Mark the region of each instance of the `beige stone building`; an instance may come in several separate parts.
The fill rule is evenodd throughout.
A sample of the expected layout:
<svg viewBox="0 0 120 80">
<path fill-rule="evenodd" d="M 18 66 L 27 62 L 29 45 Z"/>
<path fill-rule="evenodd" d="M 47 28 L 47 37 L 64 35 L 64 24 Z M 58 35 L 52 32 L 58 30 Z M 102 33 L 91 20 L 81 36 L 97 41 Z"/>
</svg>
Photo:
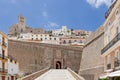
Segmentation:
<svg viewBox="0 0 120 80">
<path fill-rule="evenodd" d="M 79 73 L 79 75 L 80 75 L 86 79 L 84 80 L 97 80 L 99 79 L 99 75 L 100 75 L 102 74 L 104 69 L 103 58 L 101 56 L 101 49 L 103 49 L 104 45 L 104 28 L 102 25 L 101 27 L 91 34 L 91 36 L 86 40 L 85 45 L 83 49 L 82 57 L 81 62 Z"/>
<path fill-rule="evenodd" d="M 119 72 L 120 66 L 120 41 L 119 43 L 120 35 L 119 36 L 120 30 L 120 0 L 114 0 L 114 1 L 111 5 L 109 9 L 106 13 L 105 17 L 106 19 L 102 26 L 97 30 L 90 36 L 85 44 L 85 46 L 83 50 L 83 53 L 80 67 L 79 74 L 85 78 L 87 80 L 92 80 L 105 79 L 110 78 L 110 80 L 117 79 L 119 80 L 120 78 L 120 70 Z"/>
<path fill-rule="evenodd" d="M 120 69 L 119 71 L 120 67 L 120 0 L 116 0 L 111 6 L 109 9 L 109 12 L 108 10 L 106 17 L 107 15 L 106 20 L 104 24 L 104 32 L 105 30 L 104 37 L 104 47 L 101 52 L 101 54 L 104 59 L 104 74 L 101 75 L 100 78 L 109 78 L 107 77 L 111 78 L 111 80 L 115 79 L 115 78 L 119 80 L 120 78 Z"/>
<path fill-rule="evenodd" d="M 58 42 L 62 45 L 66 45 L 77 46 L 84 46 L 84 45 L 86 38 L 84 37 L 75 37 L 77 36 L 73 37 L 72 36 L 70 37 L 60 37 L 60 41 L 59 39 L 60 42 Z"/>
<path fill-rule="evenodd" d="M 9 28 L 9 34 L 8 32 L 9 37 L 13 37 L 14 36 L 19 37 L 17 36 L 21 33 L 30 33 L 39 34 L 43 33 L 41 34 L 45 33 L 45 30 L 40 28 L 33 28 L 26 25 L 26 20 L 24 16 L 20 15 L 18 17 L 18 23 L 13 25 Z"/>
</svg>

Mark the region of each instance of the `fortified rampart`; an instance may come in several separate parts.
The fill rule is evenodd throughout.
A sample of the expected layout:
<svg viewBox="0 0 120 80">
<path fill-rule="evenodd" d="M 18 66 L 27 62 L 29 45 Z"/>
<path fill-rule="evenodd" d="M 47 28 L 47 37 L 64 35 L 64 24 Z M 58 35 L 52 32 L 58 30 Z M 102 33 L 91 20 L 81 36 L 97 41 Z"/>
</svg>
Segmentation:
<svg viewBox="0 0 120 80">
<path fill-rule="evenodd" d="M 32 72 L 38 71 L 45 68 L 46 67 L 61 69 L 59 68 L 65 68 L 69 67 L 70 68 L 76 72 L 78 72 L 79 68 L 82 55 L 82 50 L 83 48 L 78 47 L 64 46 L 60 45 L 46 44 L 31 42 L 26 42 L 20 41 L 10 40 L 8 41 L 9 45 L 8 53 L 15 57 L 19 63 L 20 69 L 21 72 L 24 73 L 34 73 Z"/>
<path fill-rule="evenodd" d="M 79 74 L 85 78 L 85 80 L 98 80 L 100 74 L 103 73 L 104 68 L 104 64 L 103 61 L 104 63 L 103 59 L 104 60 L 101 56 L 101 50 L 103 49 L 104 45 L 104 29 L 102 25 L 101 27 L 91 34 L 92 35 L 88 38 L 86 42 L 83 50 L 81 63 L 80 67 Z"/>
</svg>

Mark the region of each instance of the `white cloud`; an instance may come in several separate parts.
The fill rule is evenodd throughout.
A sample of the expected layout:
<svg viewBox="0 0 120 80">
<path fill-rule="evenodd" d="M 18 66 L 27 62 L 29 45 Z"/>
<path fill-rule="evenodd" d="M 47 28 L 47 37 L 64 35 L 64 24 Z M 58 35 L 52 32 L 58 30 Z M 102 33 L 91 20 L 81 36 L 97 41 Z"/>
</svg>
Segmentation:
<svg viewBox="0 0 120 80">
<path fill-rule="evenodd" d="M 98 8 L 102 5 L 104 4 L 109 7 L 111 4 L 113 0 L 86 0 L 89 4 L 96 8 Z M 114 0 L 114 1 L 115 1 L 116 0 Z"/>
<path fill-rule="evenodd" d="M 52 22 L 48 22 L 45 26 L 44 24 L 45 29 L 49 30 L 54 29 L 60 28 L 58 27 L 61 25 L 56 24 L 58 23 Z"/>
</svg>

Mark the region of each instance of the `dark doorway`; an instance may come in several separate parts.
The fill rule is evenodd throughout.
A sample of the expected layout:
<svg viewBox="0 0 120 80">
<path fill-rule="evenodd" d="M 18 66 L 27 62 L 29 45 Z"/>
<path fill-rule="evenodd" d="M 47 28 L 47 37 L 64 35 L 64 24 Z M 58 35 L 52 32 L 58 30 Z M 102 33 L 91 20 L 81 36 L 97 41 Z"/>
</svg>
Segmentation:
<svg viewBox="0 0 120 80">
<path fill-rule="evenodd" d="M 61 63 L 62 62 L 58 61 L 56 63 L 56 69 L 61 69 Z"/>
<path fill-rule="evenodd" d="M 11 76 L 11 80 L 14 80 L 14 76 Z"/>
<path fill-rule="evenodd" d="M 5 80 L 5 76 L 2 76 L 2 80 Z"/>
</svg>

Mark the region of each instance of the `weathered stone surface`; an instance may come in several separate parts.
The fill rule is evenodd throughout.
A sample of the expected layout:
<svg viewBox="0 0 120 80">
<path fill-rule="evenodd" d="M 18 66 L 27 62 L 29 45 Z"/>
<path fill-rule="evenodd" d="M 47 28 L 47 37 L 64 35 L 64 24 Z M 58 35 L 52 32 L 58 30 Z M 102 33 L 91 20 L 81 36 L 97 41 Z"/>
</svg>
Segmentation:
<svg viewBox="0 0 120 80">
<path fill-rule="evenodd" d="M 91 35 L 88 39 L 85 46 L 83 50 L 81 63 L 80 67 L 79 74 L 82 76 L 87 80 L 98 80 L 99 75 L 102 73 L 103 73 L 104 60 L 101 55 L 101 49 L 103 49 L 104 45 L 104 34 L 103 27 L 101 27 L 93 33 Z"/>
<path fill-rule="evenodd" d="M 38 43 L 30 42 L 26 42 L 10 40 L 7 42 L 9 42 L 9 46 L 8 53 L 12 55 L 13 56 L 18 60 L 20 67 L 20 71 L 24 73 L 28 73 L 37 71 L 46 67 L 56 68 L 56 63 L 57 61 L 61 62 L 61 68 L 65 68 L 69 67 L 77 73 L 79 68 L 82 55 L 82 46 L 81 48 L 79 47 L 63 46 L 59 45 L 47 44 Z"/>
</svg>

